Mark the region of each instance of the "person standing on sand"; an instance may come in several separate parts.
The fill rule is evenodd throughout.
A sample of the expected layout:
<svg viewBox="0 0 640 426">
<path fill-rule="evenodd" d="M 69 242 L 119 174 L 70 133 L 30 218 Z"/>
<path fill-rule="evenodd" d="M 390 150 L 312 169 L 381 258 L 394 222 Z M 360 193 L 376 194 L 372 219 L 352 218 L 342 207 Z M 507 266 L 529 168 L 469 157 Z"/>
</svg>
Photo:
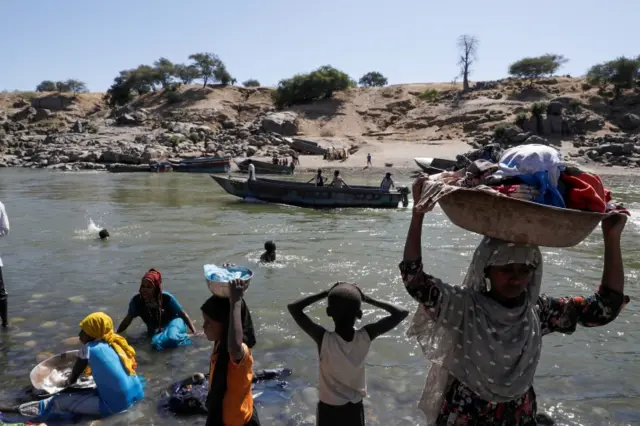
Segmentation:
<svg viewBox="0 0 640 426">
<path fill-rule="evenodd" d="M 366 167 L 372 167 L 372 158 L 370 153 L 368 153 L 367 156 L 367 163 Z"/>
<path fill-rule="evenodd" d="M 254 181 L 256 180 L 255 167 L 251 159 L 247 162 L 249 163 L 248 170 L 249 176 L 248 180 L 252 180 Z"/>
<path fill-rule="evenodd" d="M 8 325 L 8 307 L 7 294 L 5 288 L 3 277 L 3 265 L 1 257 L 0 259 L 0 317 L 2 321 L 2 327 L 7 329 Z M 9 220 L 6 211 L 4 204 L 0 201 L 0 237 L 3 237 L 9 234 L 10 228 Z"/>
</svg>

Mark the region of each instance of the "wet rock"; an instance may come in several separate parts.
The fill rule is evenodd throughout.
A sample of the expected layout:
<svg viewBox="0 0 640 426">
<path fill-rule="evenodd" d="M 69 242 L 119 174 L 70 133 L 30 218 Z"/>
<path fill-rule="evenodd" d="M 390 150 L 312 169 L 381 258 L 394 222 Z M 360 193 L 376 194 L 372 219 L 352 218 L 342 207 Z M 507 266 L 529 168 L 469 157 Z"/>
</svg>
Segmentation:
<svg viewBox="0 0 640 426">
<path fill-rule="evenodd" d="M 277 133 L 284 136 L 295 136 L 298 132 L 298 127 L 297 114 L 293 112 L 287 111 L 285 112 L 276 112 L 268 114 L 262 119 L 261 126 L 264 131 Z"/>
</svg>

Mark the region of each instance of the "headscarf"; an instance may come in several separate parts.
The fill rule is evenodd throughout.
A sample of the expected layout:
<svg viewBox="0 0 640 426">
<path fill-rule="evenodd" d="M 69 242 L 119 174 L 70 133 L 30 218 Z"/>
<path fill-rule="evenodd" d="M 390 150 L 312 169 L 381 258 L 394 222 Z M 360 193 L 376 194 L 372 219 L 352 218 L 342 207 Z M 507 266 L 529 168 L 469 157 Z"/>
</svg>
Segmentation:
<svg viewBox="0 0 640 426">
<path fill-rule="evenodd" d="M 510 401 L 526 393 L 532 385 L 541 350 L 541 334 L 539 318 L 535 309 L 541 286 L 542 270 L 542 256 L 537 246 L 510 243 L 485 237 L 475 251 L 472 262 L 461 287 L 447 285 L 439 281 L 441 299 L 439 310 L 435 313 L 420 305 L 412 320 L 407 335 L 416 337 L 430 363 L 426 383 L 419 406 L 427 417 L 427 424 L 434 424 L 439 413 L 452 375 L 484 400 L 497 403 Z M 509 264 L 526 264 L 536 267 L 526 290 L 526 302 L 519 306 L 508 309 L 486 294 L 487 288 L 485 269 L 490 266 L 500 266 Z"/>
<path fill-rule="evenodd" d="M 224 325 L 224 333 L 220 342 L 216 342 L 216 347 L 211 357 L 211 365 L 215 355 L 217 358 L 214 371 L 209 377 L 210 387 L 207 399 L 207 407 L 208 413 L 207 426 L 224 426 L 222 415 L 223 415 L 223 402 L 227 387 L 227 378 L 228 364 L 230 359 L 228 350 L 227 337 L 229 325 L 230 309 L 230 302 L 228 298 L 213 295 L 201 307 L 202 312 L 211 319 Z M 243 298 L 241 302 L 241 312 L 243 332 L 243 341 L 249 348 L 253 348 L 256 343 L 254 328 L 250 312 Z"/>
<path fill-rule="evenodd" d="M 154 298 L 157 304 L 158 308 L 158 316 L 157 320 L 158 324 L 158 327 L 160 327 L 162 323 L 161 318 L 162 320 L 162 276 L 160 272 L 152 268 L 143 276 L 142 281 L 149 281 L 153 285 L 154 289 Z"/>
<path fill-rule="evenodd" d="M 135 359 L 135 351 L 128 343 L 125 338 L 115 333 L 112 319 L 106 314 L 102 312 L 95 312 L 84 318 L 79 324 L 82 331 L 97 341 L 104 341 L 118 354 L 124 368 L 130 376 L 136 376 L 135 369 L 138 367 Z M 88 367 L 84 373 L 90 375 L 92 371 Z"/>
</svg>

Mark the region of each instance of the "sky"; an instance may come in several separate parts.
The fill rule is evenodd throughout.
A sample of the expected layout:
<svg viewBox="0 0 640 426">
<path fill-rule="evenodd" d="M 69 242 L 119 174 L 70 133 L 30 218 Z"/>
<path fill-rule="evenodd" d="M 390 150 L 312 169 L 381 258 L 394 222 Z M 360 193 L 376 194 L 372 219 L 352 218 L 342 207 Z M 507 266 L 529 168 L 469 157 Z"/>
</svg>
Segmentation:
<svg viewBox="0 0 640 426">
<path fill-rule="evenodd" d="M 463 34 L 471 34 L 479 40 L 478 56 L 470 79 L 477 81 L 498 79 L 506 76 L 509 64 L 523 57 L 554 53 L 563 55 L 570 60 L 558 73 L 582 76 L 591 65 L 623 55 L 636 57 L 640 52 L 640 27 L 637 23 L 640 7 L 639 0 L 558 0 L 554 2 L 521 2 L 502 0 L 463 0 L 434 2 L 427 0 L 324 0 L 320 1 L 270 0 L 238 0 L 222 2 L 199 0 L 0 0 L 0 90 L 32 90 L 43 80 L 63 80 L 74 78 L 85 82 L 91 91 L 105 91 L 119 71 L 165 57 L 175 62 L 187 62 L 190 54 L 200 52 L 217 53 L 238 82 L 254 77 L 266 86 L 276 85 L 279 80 L 329 64 L 346 72 L 356 80 L 369 70 L 383 72 L 390 84 L 451 81 L 458 75 L 456 39 Z"/>
</svg>

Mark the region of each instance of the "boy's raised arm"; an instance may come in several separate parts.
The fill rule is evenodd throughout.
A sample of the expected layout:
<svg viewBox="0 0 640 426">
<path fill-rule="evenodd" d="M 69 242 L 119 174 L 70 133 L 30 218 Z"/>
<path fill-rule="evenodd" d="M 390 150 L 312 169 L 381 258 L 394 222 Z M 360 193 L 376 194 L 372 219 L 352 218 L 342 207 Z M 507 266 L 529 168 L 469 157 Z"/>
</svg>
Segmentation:
<svg viewBox="0 0 640 426">
<path fill-rule="evenodd" d="M 303 312 L 305 308 L 316 302 L 325 298 L 328 296 L 329 290 L 324 291 L 301 299 L 288 305 L 288 309 L 298 326 L 312 338 L 320 349 L 320 347 L 325 330 L 321 325 L 317 324 Z"/>
<path fill-rule="evenodd" d="M 369 335 L 371 341 L 383 334 L 386 333 L 394 328 L 408 316 L 409 311 L 405 309 L 390 303 L 377 300 L 373 298 L 363 294 L 363 302 L 364 302 L 384 310 L 390 313 L 390 315 L 376 322 L 369 324 L 364 327 Z"/>
</svg>

